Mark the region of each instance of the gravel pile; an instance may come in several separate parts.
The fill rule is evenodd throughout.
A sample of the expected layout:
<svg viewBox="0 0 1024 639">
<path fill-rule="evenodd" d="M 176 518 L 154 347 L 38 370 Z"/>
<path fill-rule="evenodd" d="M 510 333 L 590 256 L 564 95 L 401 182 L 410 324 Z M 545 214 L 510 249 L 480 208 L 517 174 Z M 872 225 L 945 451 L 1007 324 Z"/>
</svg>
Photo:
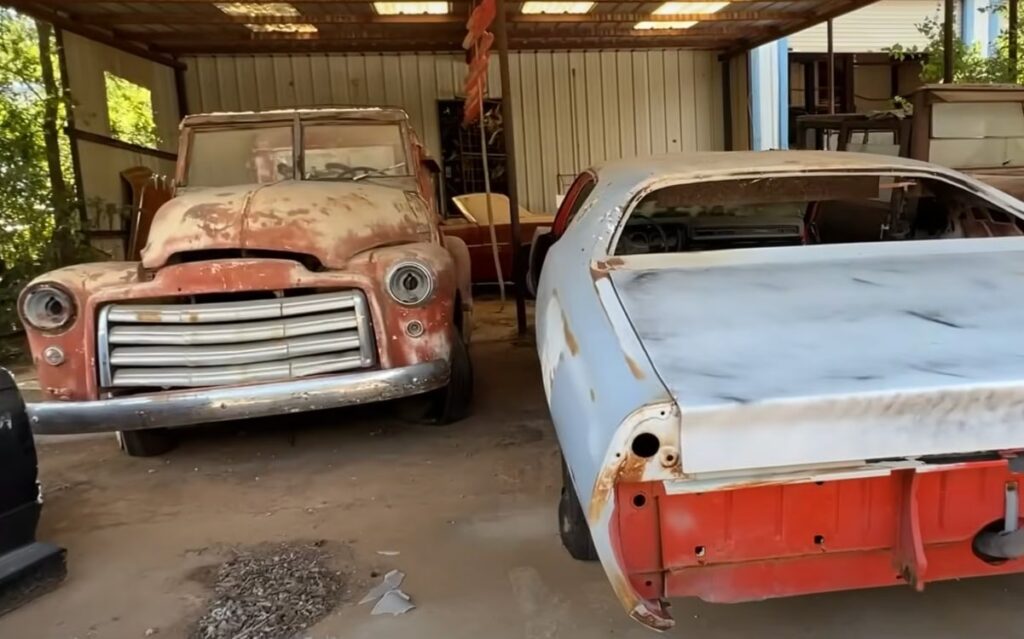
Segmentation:
<svg viewBox="0 0 1024 639">
<path fill-rule="evenodd" d="M 331 555 L 319 544 L 280 544 L 241 551 L 219 567 L 213 587 L 215 597 L 191 634 L 189 639 L 289 639 L 326 616 L 340 603 L 345 577 L 330 567 Z"/>
</svg>

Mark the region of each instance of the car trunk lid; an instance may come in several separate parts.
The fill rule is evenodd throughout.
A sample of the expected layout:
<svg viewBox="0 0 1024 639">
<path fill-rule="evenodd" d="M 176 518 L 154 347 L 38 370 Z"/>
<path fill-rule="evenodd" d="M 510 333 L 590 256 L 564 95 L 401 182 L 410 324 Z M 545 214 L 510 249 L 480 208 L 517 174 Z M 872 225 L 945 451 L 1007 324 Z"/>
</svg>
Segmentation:
<svg viewBox="0 0 1024 639">
<path fill-rule="evenodd" d="M 611 275 L 618 296 L 652 364 L 681 410 L 681 460 L 686 473 L 734 472 L 751 469 L 842 464 L 882 458 L 950 454 L 1024 447 L 1024 303 L 1024 239 L 999 238 L 752 249 L 683 254 L 625 257 Z"/>
</svg>

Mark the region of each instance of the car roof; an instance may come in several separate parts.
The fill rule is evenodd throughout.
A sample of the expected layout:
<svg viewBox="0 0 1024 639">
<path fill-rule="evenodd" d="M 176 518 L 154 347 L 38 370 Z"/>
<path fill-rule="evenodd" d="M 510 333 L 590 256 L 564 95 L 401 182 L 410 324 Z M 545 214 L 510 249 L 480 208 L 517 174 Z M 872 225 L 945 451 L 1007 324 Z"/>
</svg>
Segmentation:
<svg viewBox="0 0 1024 639">
<path fill-rule="evenodd" d="M 629 190 L 643 183 L 664 179 L 692 180 L 755 172 L 804 172 L 926 169 L 932 172 L 951 174 L 955 172 L 939 166 L 909 159 L 875 154 L 827 151 L 729 151 L 725 152 L 697 152 L 668 154 L 611 161 L 594 166 L 591 170 L 598 178 L 598 183 L 614 183 Z"/>
</svg>

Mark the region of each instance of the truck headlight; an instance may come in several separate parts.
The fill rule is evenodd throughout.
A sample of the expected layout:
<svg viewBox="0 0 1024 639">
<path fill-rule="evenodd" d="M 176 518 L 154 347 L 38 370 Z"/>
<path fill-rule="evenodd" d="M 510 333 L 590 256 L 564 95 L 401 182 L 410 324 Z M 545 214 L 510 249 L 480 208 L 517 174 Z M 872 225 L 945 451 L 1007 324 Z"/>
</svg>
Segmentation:
<svg viewBox="0 0 1024 639">
<path fill-rule="evenodd" d="M 57 330 L 67 326 L 74 320 L 76 312 L 75 302 L 71 295 L 62 289 L 50 284 L 40 284 L 31 288 L 23 295 L 21 305 L 21 314 L 24 321 L 37 330 L 49 331 Z"/>
<path fill-rule="evenodd" d="M 393 299 L 400 304 L 407 306 L 415 306 L 425 303 L 431 296 L 435 287 L 435 279 L 431 271 L 425 266 L 418 262 L 402 262 L 392 267 L 387 278 L 387 288 Z"/>
</svg>

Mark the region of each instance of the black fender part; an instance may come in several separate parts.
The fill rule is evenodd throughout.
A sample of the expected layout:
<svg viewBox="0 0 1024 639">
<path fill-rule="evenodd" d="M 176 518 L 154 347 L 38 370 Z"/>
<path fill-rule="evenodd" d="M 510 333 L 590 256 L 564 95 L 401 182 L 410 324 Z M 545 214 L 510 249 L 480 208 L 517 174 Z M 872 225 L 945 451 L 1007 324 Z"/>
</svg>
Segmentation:
<svg viewBox="0 0 1024 639">
<path fill-rule="evenodd" d="M 0 369 L 0 555 L 17 547 L 33 541 L 40 510 L 38 481 L 38 464 L 34 442 L 24 404 L 11 373 L 5 369 Z"/>
<path fill-rule="evenodd" d="M 5 613 L 56 587 L 66 576 L 65 550 L 51 544 L 36 541 L 36 531 L 42 507 L 38 482 L 38 464 L 35 446 L 23 400 L 10 372 L 0 368 L 0 615 Z"/>
</svg>

